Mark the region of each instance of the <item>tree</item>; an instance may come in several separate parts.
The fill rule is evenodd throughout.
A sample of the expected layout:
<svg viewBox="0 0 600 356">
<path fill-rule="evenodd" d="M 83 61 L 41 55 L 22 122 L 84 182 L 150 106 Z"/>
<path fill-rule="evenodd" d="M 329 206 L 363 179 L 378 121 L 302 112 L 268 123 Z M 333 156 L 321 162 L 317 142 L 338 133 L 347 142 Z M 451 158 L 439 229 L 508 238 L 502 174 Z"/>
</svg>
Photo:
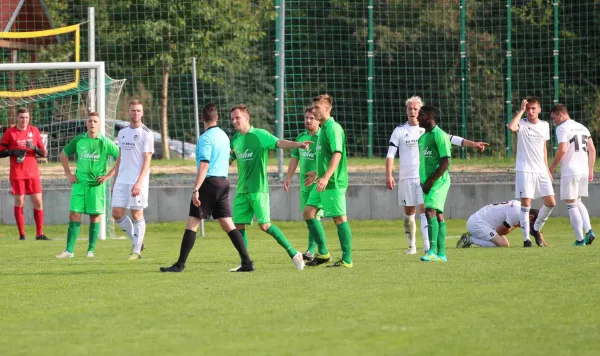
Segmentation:
<svg viewBox="0 0 600 356">
<path fill-rule="evenodd" d="M 265 36 L 262 26 L 264 22 L 273 20 L 275 15 L 271 0 L 259 0 L 251 2 L 244 0 L 187 1 L 131 0 L 111 1 L 102 39 L 109 46 L 116 47 L 116 53 L 133 60 L 135 69 L 125 64 L 120 69 L 134 71 L 122 74 L 130 77 L 133 73 L 151 80 L 156 80 L 158 75 L 148 75 L 160 72 L 160 98 L 161 134 L 165 156 L 168 160 L 168 118 L 169 78 L 171 74 L 190 73 L 192 58 L 197 57 L 197 72 L 199 81 L 217 84 L 224 84 L 227 78 L 244 71 L 248 68 L 251 58 L 246 49 Z"/>
</svg>

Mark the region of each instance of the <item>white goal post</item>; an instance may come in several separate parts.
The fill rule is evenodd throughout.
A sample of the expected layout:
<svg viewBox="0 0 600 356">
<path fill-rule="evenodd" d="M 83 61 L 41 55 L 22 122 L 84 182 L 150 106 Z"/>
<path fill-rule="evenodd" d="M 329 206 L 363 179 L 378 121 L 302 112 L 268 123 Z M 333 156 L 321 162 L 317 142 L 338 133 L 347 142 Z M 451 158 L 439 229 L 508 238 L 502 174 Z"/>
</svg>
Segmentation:
<svg viewBox="0 0 600 356">
<path fill-rule="evenodd" d="M 56 62 L 54 63 L 6 63 L 0 64 L 0 72 L 13 71 L 29 71 L 52 70 L 96 70 L 95 80 L 96 79 L 95 87 L 97 88 L 95 98 L 96 102 L 95 107 L 100 119 L 100 133 L 106 135 L 106 117 L 105 66 L 105 62 Z M 106 239 L 106 215 L 100 219 L 100 234 L 99 238 L 103 240 Z M 0 102 L 7 99 L 0 97 Z"/>
</svg>

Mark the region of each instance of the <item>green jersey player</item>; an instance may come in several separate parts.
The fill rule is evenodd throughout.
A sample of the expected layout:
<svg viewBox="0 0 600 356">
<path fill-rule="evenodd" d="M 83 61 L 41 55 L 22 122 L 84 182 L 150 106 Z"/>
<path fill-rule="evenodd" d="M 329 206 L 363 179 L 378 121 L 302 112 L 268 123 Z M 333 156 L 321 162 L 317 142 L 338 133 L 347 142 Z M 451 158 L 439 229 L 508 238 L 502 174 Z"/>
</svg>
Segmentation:
<svg viewBox="0 0 600 356">
<path fill-rule="evenodd" d="M 448 171 L 451 165 L 451 144 L 448 135 L 436 125 L 436 121 L 439 116 L 439 110 L 433 106 L 425 105 L 420 109 L 418 117 L 419 126 L 425 129 L 425 133 L 419 138 L 419 154 L 420 160 L 419 173 L 424 199 L 428 224 L 428 231 L 430 243 L 430 248 L 426 255 L 421 257 L 421 261 L 447 261 L 445 245 L 446 233 L 446 224 L 443 216 L 444 206 L 451 182 Z"/>
<path fill-rule="evenodd" d="M 255 215 L 261 230 L 272 236 L 287 252 L 297 269 L 304 269 L 304 263 L 302 253 L 296 251 L 279 228 L 270 223 L 269 187 L 267 174 L 268 150 L 301 148 L 306 149 L 312 143 L 311 141 L 295 142 L 280 139 L 265 130 L 255 128 L 250 125 L 250 113 L 247 105 L 237 105 L 230 110 L 230 115 L 234 128 L 238 131 L 234 136 L 231 142 L 231 161 L 236 160 L 239 174 L 236 192 L 233 204 L 233 219 L 237 229 L 241 232 L 247 247 L 247 241 L 245 226 L 251 223 Z"/>
<path fill-rule="evenodd" d="M 107 175 L 106 170 L 107 162 L 109 157 L 116 159 L 119 153 L 117 145 L 99 133 L 101 124 L 98 113 L 91 111 L 86 122 L 87 132 L 77 136 L 69 142 L 60 155 L 61 162 L 66 175 L 72 185 L 70 200 L 70 216 L 67 237 L 66 250 L 55 257 L 60 258 L 69 258 L 74 257 L 75 244 L 80 231 L 80 224 L 81 214 L 88 214 L 90 219 L 89 236 L 89 243 L 86 257 L 94 257 L 94 251 L 100 230 L 100 220 L 105 208 L 105 187 L 104 182 L 114 175 L 114 167 Z M 77 168 L 74 176 L 71 172 L 67 157 L 77 153 Z"/>
<path fill-rule="evenodd" d="M 312 107 L 315 117 L 320 123 L 321 129 L 316 150 L 316 171 L 308 173 L 304 185 L 316 184 L 315 188 L 310 194 L 303 215 L 310 233 L 314 236 L 318 249 L 318 253 L 313 260 L 308 262 L 307 266 L 316 266 L 332 261 L 326 245 L 326 237 L 322 224 L 316 217 L 318 210 L 323 210 L 326 217 L 332 217 L 336 225 L 342 251 L 342 258 L 327 267 L 339 267 L 352 268 L 352 233 L 347 220 L 346 209 L 346 190 L 348 186 L 348 176 L 346 163 L 347 159 L 346 152 L 346 138 L 345 133 L 340 124 L 336 122 L 330 115 L 333 101 L 329 95 L 323 94 L 313 98 Z"/>
<path fill-rule="evenodd" d="M 305 124 L 306 130 L 297 136 L 296 142 L 312 141 L 313 143 L 306 149 L 293 149 L 291 153 L 291 157 L 286 178 L 284 182 L 284 190 L 289 193 L 290 181 L 299 164 L 300 168 L 300 178 L 301 182 L 306 178 L 306 174 L 310 172 L 316 171 L 316 149 L 317 143 L 320 133 L 319 123 L 315 118 L 312 107 L 305 109 Z M 310 194 L 315 189 L 315 185 L 306 186 L 300 183 L 300 211 L 304 210 Z M 303 255 L 305 261 L 310 261 L 314 258 L 314 254 L 317 246 L 313 236 L 309 230 L 308 243 L 308 249 Z M 323 216 L 323 212 L 321 209 L 317 214 L 318 219 Z"/>
</svg>

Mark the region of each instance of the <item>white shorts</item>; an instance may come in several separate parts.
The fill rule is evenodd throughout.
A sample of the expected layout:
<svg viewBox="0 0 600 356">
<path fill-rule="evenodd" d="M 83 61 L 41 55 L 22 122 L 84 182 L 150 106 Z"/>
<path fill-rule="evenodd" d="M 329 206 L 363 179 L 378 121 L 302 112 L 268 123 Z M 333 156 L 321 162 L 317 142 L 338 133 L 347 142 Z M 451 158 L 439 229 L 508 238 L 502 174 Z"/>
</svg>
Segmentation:
<svg viewBox="0 0 600 356">
<path fill-rule="evenodd" d="M 112 195 L 112 201 L 111 206 L 116 207 L 125 208 L 133 210 L 142 210 L 148 207 L 149 186 L 143 186 L 139 195 L 135 197 L 131 197 L 131 191 L 134 184 L 126 184 L 116 183 L 113 190 Z"/>
<path fill-rule="evenodd" d="M 560 200 L 566 200 L 577 199 L 581 196 L 588 197 L 588 175 L 572 175 L 574 176 L 561 177 L 560 186 Z"/>
<path fill-rule="evenodd" d="M 398 190 L 398 200 L 400 206 L 417 206 L 424 203 L 422 189 L 420 185 L 420 180 L 417 178 L 407 178 L 399 181 Z"/>
<path fill-rule="evenodd" d="M 483 221 L 475 215 L 471 215 L 467 222 L 467 229 L 471 236 L 478 239 L 489 241 L 497 234 L 496 227 L 491 227 L 487 222 Z"/>
<path fill-rule="evenodd" d="M 516 171 L 515 190 L 515 199 L 527 198 L 534 199 L 541 197 L 554 196 L 552 181 L 547 173 L 534 173 L 532 172 Z"/>
</svg>

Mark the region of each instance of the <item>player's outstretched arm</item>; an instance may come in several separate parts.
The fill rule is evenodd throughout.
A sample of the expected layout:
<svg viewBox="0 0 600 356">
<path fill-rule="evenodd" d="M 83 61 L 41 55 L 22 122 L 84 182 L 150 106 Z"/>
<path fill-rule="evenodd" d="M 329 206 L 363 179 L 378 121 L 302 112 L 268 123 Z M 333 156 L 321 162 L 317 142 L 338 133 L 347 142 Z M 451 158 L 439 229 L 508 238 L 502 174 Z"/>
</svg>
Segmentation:
<svg viewBox="0 0 600 356">
<path fill-rule="evenodd" d="M 309 147 L 309 145 L 313 143 L 312 141 L 308 141 L 298 142 L 286 140 L 278 140 L 277 143 L 277 147 L 283 149 L 289 149 L 300 148 L 305 149 Z"/>
<path fill-rule="evenodd" d="M 594 175 L 594 169 L 596 157 L 596 149 L 594 145 L 592 138 L 588 138 L 587 143 L 588 157 L 588 161 L 589 175 L 588 179 L 590 182 L 593 181 Z"/>
<path fill-rule="evenodd" d="M 521 119 L 526 110 L 527 103 L 527 99 L 523 99 L 520 109 L 513 117 L 509 124 L 507 125 L 508 129 L 514 132 L 518 131 L 519 127 L 519 122 Z"/>
<path fill-rule="evenodd" d="M 286 177 L 284 183 L 284 189 L 287 193 L 289 191 L 289 187 L 291 179 L 297 168 L 298 164 L 298 158 L 292 157 L 288 165 L 288 169 Z"/>
<path fill-rule="evenodd" d="M 475 149 L 481 152 L 483 152 L 488 145 L 489 147 L 489 143 L 485 142 L 477 142 L 466 139 L 463 139 L 463 143 L 462 141 L 463 146 Z"/>
</svg>

